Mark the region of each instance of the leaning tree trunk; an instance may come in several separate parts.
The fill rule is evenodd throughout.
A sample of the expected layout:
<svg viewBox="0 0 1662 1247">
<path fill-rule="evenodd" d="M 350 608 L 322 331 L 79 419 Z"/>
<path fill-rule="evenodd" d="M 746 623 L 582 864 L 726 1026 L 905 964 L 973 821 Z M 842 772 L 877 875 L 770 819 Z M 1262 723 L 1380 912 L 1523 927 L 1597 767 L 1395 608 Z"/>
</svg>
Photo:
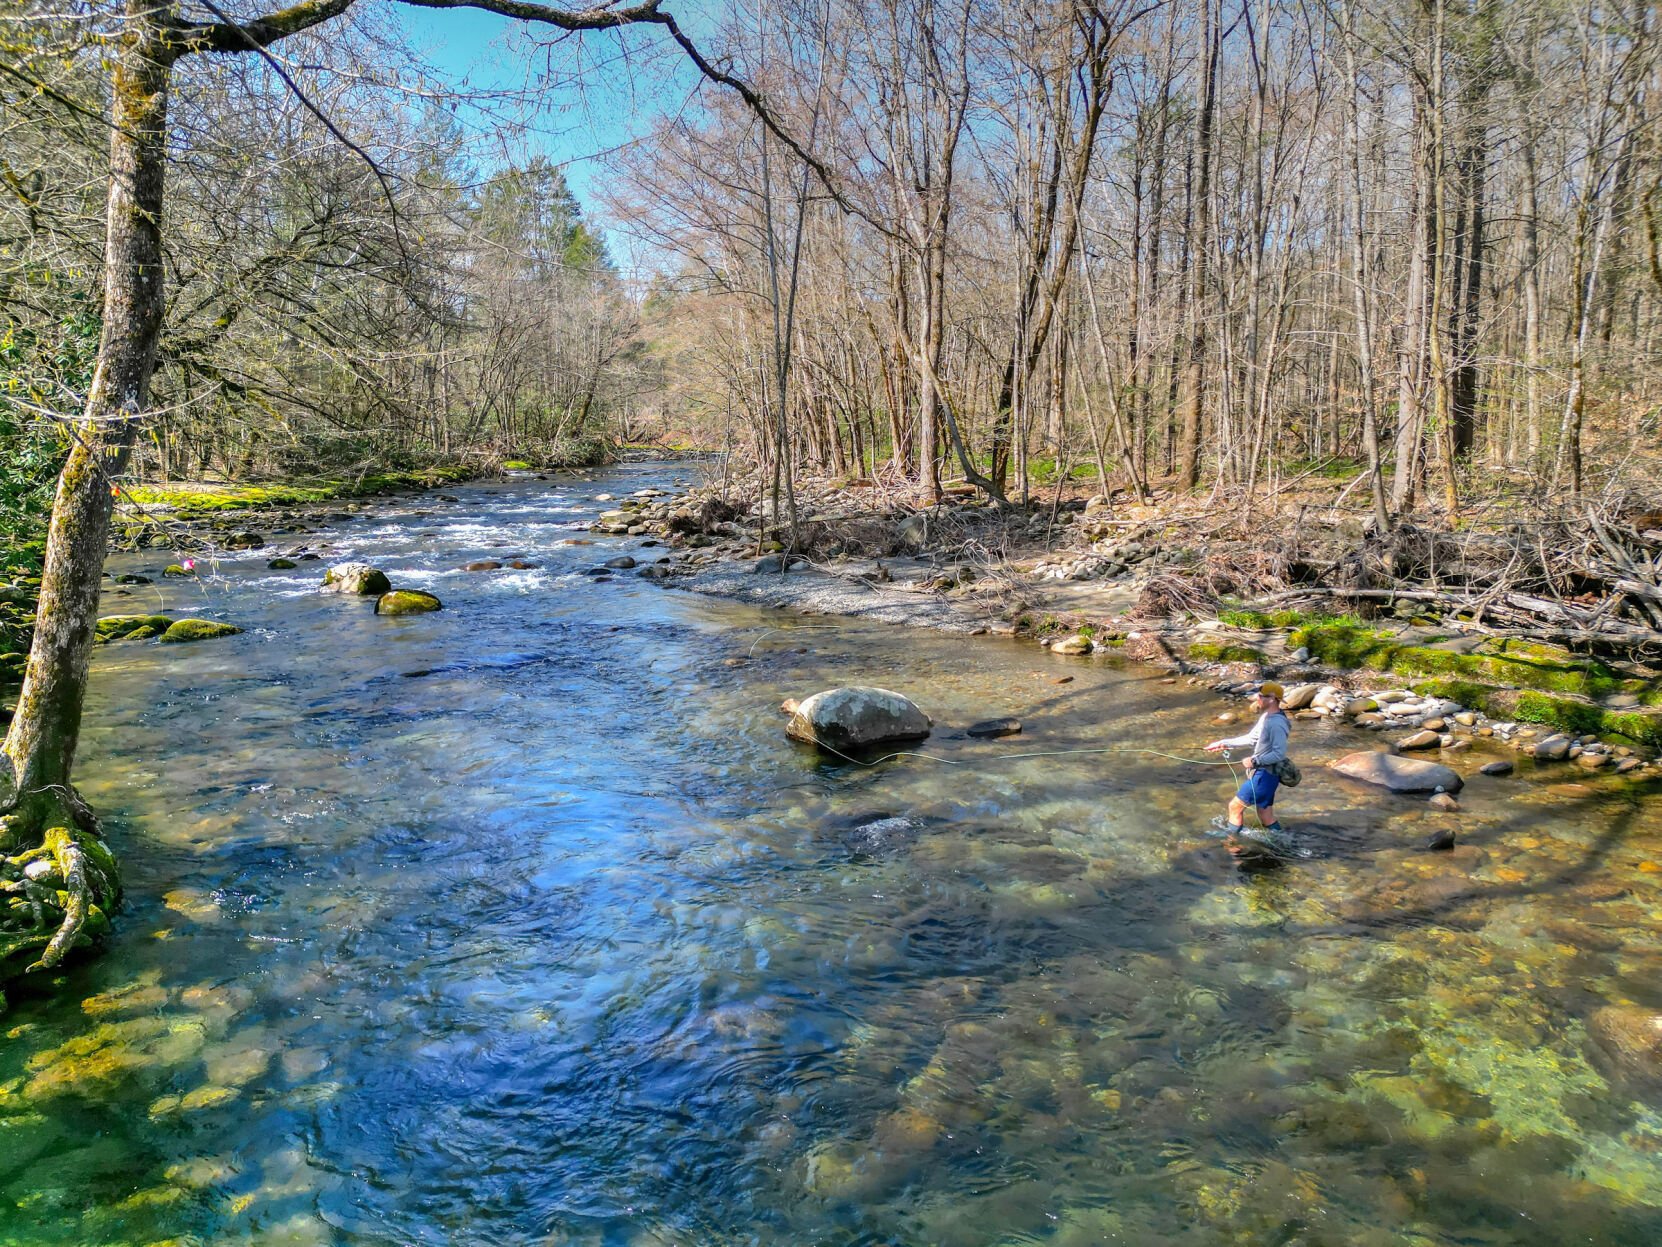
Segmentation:
<svg viewBox="0 0 1662 1247">
<path fill-rule="evenodd" d="M 161 32 L 144 14 L 134 19 L 115 65 L 102 337 L 92 386 L 56 491 L 32 645 L 16 713 L 4 743 L 0 780 L 0 886 L 9 904 L 0 914 L 0 981 L 21 970 L 51 968 L 77 945 L 91 942 L 107 925 L 106 913 L 120 900 L 119 874 L 90 811 L 72 788 L 71 775 L 94 638 L 116 477 L 129 453 L 147 403 L 164 309 L 162 234 L 166 98 L 172 59 Z"/>
</svg>

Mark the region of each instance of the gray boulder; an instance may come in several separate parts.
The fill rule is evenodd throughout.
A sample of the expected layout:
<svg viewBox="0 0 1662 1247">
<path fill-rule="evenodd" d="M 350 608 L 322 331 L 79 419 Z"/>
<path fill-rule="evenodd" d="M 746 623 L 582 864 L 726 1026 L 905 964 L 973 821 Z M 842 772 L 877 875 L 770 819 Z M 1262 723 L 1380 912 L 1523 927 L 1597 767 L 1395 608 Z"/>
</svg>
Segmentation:
<svg viewBox="0 0 1662 1247">
<path fill-rule="evenodd" d="M 829 747 L 839 751 L 891 742 L 923 738 L 929 734 L 933 721 L 904 695 L 880 688 L 855 686 L 821 691 L 796 704 L 786 730 L 792 738 Z"/>
<path fill-rule="evenodd" d="M 384 573 L 365 563 L 345 563 L 331 567 L 326 571 L 322 592 L 377 597 L 391 591 L 390 582 Z"/>
<path fill-rule="evenodd" d="M 1382 752 L 1360 751 L 1345 756 L 1329 764 L 1330 768 L 1340 774 L 1359 781 L 1384 787 L 1398 793 L 1432 792 L 1440 789 L 1447 792 L 1457 792 L 1464 784 L 1459 774 L 1447 766 L 1423 760 L 1405 758 Z"/>
<path fill-rule="evenodd" d="M 1547 761 L 1560 761 L 1569 756 L 1572 741 L 1567 735 L 1554 734 L 1536 743 L 1532 751 L 1534 759 Z"/>
</svg>

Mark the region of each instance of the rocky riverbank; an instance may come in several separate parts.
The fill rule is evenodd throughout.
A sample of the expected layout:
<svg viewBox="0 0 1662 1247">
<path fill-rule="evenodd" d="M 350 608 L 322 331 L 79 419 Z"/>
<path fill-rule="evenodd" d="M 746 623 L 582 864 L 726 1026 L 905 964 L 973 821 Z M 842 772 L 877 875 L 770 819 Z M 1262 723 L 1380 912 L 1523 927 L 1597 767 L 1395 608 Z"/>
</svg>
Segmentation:
<svg viewBox="0 0 1662 1247">
<path fill-rule="evenodd" d="M 652 555 L 636 573 L 675 587 L 808 614 L 844 615 L 967 633 L 1001 633 L 1027 637 L 1061 660 L 1116 656 L 1160 665 L 1229 696 L 1244 695 L 1272 676 L 1290 686 L 1288 710 L 1300 718 L 1336 718 L 1386 737 L 1395 752 L 1451 759 L 1478 744 L 1500 746 L 1540 764 L 1563 762 L 1581 771 L 1650 779 L 1662 773 L 1651 757 L 1662 739 L 1662 678 L 1643 664 L 1622 665 L 1545 642 L 1491 635 L 1480 626 L 1425 617 L 1411 600 L 1374 618 L 1229 610 L 1201 619 L 1180 608 L 1173 569 L 1192 562 L 1192 551 L 1114 537 L 1114 524 L 1092 520 L 1088 504 L 1073 525 L 1059 525 L 1055 511 L 1003 512 L 965 500 L 895 519 L 808 505 L 797 544 L 809 557 L 787 557 L 771 525 L 709 488 L 679 494 L 645 488 L 625 498 L 597 493 L 596 535 L 637 538 Z M 1058 546 L 1057 533 L 1076 527 L 1075 541 Z"/>
</svg>

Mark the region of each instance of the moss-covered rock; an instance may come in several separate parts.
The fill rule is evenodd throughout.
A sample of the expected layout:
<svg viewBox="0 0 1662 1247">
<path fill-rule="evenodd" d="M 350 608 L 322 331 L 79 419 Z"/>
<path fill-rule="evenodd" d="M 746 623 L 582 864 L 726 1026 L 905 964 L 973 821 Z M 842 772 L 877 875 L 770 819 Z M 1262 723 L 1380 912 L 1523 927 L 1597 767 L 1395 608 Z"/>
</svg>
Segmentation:
<svg viewBox="0 0 1662 1247">
<path fill-rule="evenodd" d="M 1417 693 L 1453 700 L 1495 719 L 1539 724 L 1575 734 L 1595 734 L 1607 739 L 1618 738 L 1638 744 L 1662 747 L 1662 711 L 1648 707 L 1609 708 L 1582 697 L 1533 689 L 1516 689 L 1462 679 L 1435 679 L 1414 684 Z"/>
<path fill-rule="evenodd" d="M 164 568 L 162 575 L 165 577 L 174 577 L 181 578 L 194 576 L 194 572 L 179 564 L 170 564 Z"/>
<path fill-rule="evenodd" d="M 138 640 L 141 634 L 147 637 L 154 637 L 167 631 L 175 621 L 164 615 L 148 615 L 127 614 L 105 617 L 96 623 L 96 636 L 99 641 L 109 641 L 133 638 Z"/>
<path fill-rule="evenodd" d="M 378 597 L 391 591 L 391 585 L 385 573 L 364 563 L 344 563 L 329 568 L 326 572 L 322 588 L 324 592 Z"/>
<path fill-rule="evenodd" d="M 1225 662 L 1262 663 L 1266 656 L 1261 650 L 1241 643 L 1218 641 L 1199 641 L 1189 644 L 1187 651 L 1188 660 L 1195 662 Z"/>
<path fill-rule="evenodd" d="M 160 637 L 163 643 L 180 643 L 211 639 L 239 634 L 243 629 L 223 622 L 191 618 L 173 622 Z"/>
<path fill-rule="evenodd" d="M 442 609 L 442 603 L 436 596 L 422 591 L 406 590 L 394 590 L 381 595 L 377 600 L 375 614 L 385 616 L 398 616 L 431 612 Z"/>
<path fill-rule="evenodd" d="M 1434 638 L 1408 642 L 1392 631 L 1341 625 L 1317 625 L 1296 630 L 1289 636 L 1289 645 L 1307 647 L 1313 659 L 1337 667 L 1370 669 L 1408 676 L 1464 678 L 1488 684 L 1599 697 L 1622 688 L 1624 682 L 1604 663 L 1557 646 L 1524 640 L 1495 638 L 1477 641 Z"/>
<path fill-rule="evenodd" d="M 282 557 L 269 560 L 267 566 L 269 570 L 291 570 L 298 567 L 298 563 L 293 560 Z"/>
</svg>

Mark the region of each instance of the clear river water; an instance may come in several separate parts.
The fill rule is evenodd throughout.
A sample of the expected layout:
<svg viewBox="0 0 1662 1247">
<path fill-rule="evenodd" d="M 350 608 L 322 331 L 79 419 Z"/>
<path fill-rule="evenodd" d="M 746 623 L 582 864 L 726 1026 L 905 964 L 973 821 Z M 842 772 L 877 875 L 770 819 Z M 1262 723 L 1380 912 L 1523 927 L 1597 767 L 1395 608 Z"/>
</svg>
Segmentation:
<svg viewBox="0 0 1662 1247">
<path fill-rule="evenodd" d="M 0 1242 L 26 1244 L 938 1245 L 1081 1244 L 1634 1244 L 1662 1242 L 1662 1099 L 1603 1064 L 1586 1022 L 1602 1006 L 1662 1007 L 1662 808 L 1609 780 L 1549 769 L 1469 784 L 1458 816 L 1347 785 L 1316 764 L 1378 739 L 1324 722 L 1294 725 L 1307 780 L 1281 803 L 1309 856 L 1279 872 L 1240 874 L 1205 827 L 1229 791 L 1229 772 L 1144 753 L 1002 760 L 1001 754 L 1118 745 L 1196 758 L 1224 704 L 1207 690 L 1113 660 L 1053 658 L 1029 644 L 783 615 L 586 571 L 640 541 L 586 538 L 595 496 L 688 479 L 697 469 L 661 463 L 393 501 L 221 563 L 201 585 L 159 580 L 108 600 L 107 609 L 225 617 L 245 634 L 189 646 L 118 642 L 97 654 L 78 774 L 127 868 L 128 899 L 107 952 L 70 968 L 56 994 L 14 992 L 0 1048 Z M 779 700 L 850 682 L 882 684 L 913 696 L 937 721 L 920 758 L 858 768 L 785 739 Z M 444 598 L 443 612 L 394 620 L 316 590 L 323 567 L 350 555 Z M 325 561 L 273 573 L 266 560 L 296 542 L 328 543 Z M 972 741 L 963 726 L 1006 714 L 1024 722 L 1019 738 Z M 540 569 L 465 574 L 459 563 L 518 555 Z M 1455 853 L 1422 851 L 1441 819 L 1460 829 Z M 156 574 L 159 551 L 111 563 Z"/>
</svg>

